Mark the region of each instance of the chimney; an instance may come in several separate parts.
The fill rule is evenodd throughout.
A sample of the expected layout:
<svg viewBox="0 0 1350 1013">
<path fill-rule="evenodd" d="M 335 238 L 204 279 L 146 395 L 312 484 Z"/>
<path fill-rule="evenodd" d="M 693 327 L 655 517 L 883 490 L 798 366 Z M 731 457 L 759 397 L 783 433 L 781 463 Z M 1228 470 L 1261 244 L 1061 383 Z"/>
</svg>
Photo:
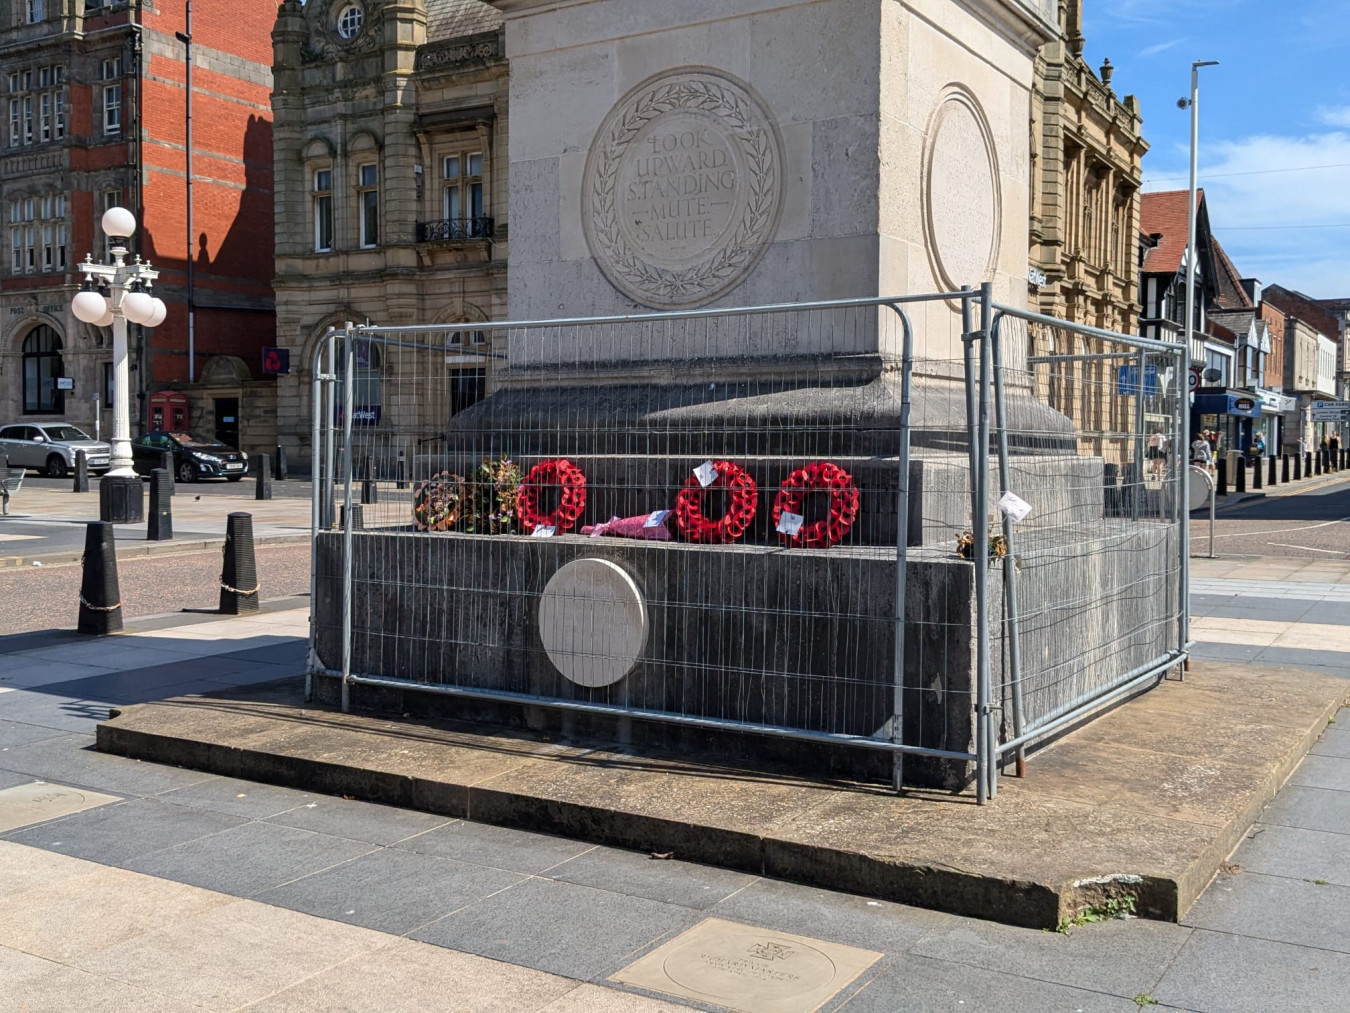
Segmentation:
<svg viewBox="0 0 1350 1013">
<path fill-rule="evenodd" d="M 1261 302 L 1262 290 L 1262 286 L 1258 279 L 1254 278 L 1245 278 L 1240 280 L 1240 285 L 1253 305 L 1257 305 Z"/>
</svg>

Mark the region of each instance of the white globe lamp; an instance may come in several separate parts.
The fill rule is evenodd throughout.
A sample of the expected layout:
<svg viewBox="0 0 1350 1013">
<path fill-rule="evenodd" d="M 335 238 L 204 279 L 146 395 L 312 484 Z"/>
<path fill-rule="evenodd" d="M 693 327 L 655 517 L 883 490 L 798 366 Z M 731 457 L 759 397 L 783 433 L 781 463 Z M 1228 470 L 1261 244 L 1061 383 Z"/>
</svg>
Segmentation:
<svg viewBox="0 0 1350 1013">
<path fill-rule="evenodd" d="M 111 315 L 107 300 L 98 292 L 92 289 L 85 289 L 76 294 L 72 302 L 72 310 L 76 318 L 82 322 L 89 324 L 98 324 L 106 314 Z"/>
<path fill-rule="evenodd" d="M 165 303 L 157 297 L 153 297 L 152 301 L 154 308 L 151 319 L 146 322 L 144 326 L 153 328 L 159 326 L 166 319 L 167 313 L 167 307 Z"/>
<path fill-rule="evenodd" d="M 113 324 L 114 316 L 111 307 L 105 298 L 105 304 L 106 308 L 104 314 L 97 320 L 93 322 L 95 326 L 102 327 L 109 327 Z"/>
<path fill-rule="evenodd" d="M 121 305 L 121 310 L 129 322 L 145 326 L 153 317 L 155 310 L 153 297 L 142 291 L 134 290 L 124 294 Z"/>
<path fill-rule="evenodd" d="M 109 238 L 128 238 L 135 233 L 136 221 L 134 216 L 129 210 L 119 207 L 108 208 L 104 214 L 101 221 L 103 231 Z"/>
</svg>

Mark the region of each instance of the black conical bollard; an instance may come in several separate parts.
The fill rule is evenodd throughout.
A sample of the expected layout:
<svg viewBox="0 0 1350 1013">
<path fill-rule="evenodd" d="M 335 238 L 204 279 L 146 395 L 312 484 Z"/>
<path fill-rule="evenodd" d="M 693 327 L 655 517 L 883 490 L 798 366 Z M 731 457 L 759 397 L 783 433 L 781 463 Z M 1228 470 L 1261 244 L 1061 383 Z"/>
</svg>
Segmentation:
<svg viewBox="0 0 1350 1013">
<path fill-rule="evenodd" d="M 1304 477 L 1313 477 L 1313 455 L 1312 451 L 1306 451 L 1304 454 Z"/>
<path fill-rule="evenodd" d="M 1290 458 L 1288 454 L 1281 454 L 1281 482 L 1287 484 L 1291 481 Z"/>
<path fill-rule="evenodd" d="M 122 605 L 117 571 L 113 523 L 100 521 L 87 523 L 77 630 L 80 634 L 103 635 L 120 632 L 123 628 Z"/>
<path fill-rule="evenodd" d="M 275 464 L 273 474 L 276 481 L 287 481 L 288 472 L 286 449 L 283 445 L 277 445 L 275 449 Z"/>
<path fill-rule="evenodd" d="M 259 610 L 259 584 L 256 567 L 251 515 L 245 512 L 233 512 L 228 515 L 221 581 L 219 612 L 231 616 Z"/>
<path fill-rule="evenodd" d="M 269 461 L 267 455 L 254 455 L 254 461 L 256 477 L 255 500 L 271 500 L 272 494 L 269 473 Z"/>
<path fill-rule="evenodd" d="M 1321 475 L 1324 470 L 1324 452 L 1320 449 L 1315 452 L 1312 474 L 1316 475 Z"/>
<path fill-rule="evenodd" d="M 1246 471 L 1246 459 L 1238 455 L 1235 459 L 1235 485 L 1234 490 L 1238 495 L 1247 492 Z"/>
<path fill-rule="evenodd" d="M 395 474 L 396 478 L 395 488 L 399 490 L 408 488 L 407 473 L 407 464 L 405 451 L 399 449 L 397 457 L 396 470 Z"/>
<path fill-rule="evenodd" d="M 378 487 L 375 480 L 371 478 L 367 478 L 362 481 L 361 488 L 360 500 L 362 504 L 374 504 L 378 502 Z"/>
<path fill-rule="evenodd" d="M 1216 496 L 1226 496 L 1228 492 L 1227 458 L 1220 456 L 1215 463 L 1216 477 Z"/>
<path fill-rule="evenodd" d="M 173 536 L 171 506 L 170 475 L 162 469 L 152 469 L 150 477 L 150 510 L 147 529 L 147 540 L 152 541 L 172 540 Z"/>
<path fill-rule="evenodd" d="M 76 450 L 75 465 L 73 471 L 73 493 L 87 493 L 89 489 L 87 453 L 83 450 Z"/>
<path fill-rule="evenodd" d="M 174 495 L 176 491 L 175 487 L 176 477 L 174 455 L 171 450 L 166 450 L 161 452 L 160 456 L 161 462 L 159 467 L 167 472 L 169 479 L 169 496 Z"/>
<path fill-rule="evenodd" d="M 1252 486 L 1253 490 L 1261 490 L 1263 487 L 1263 481 L 1264 477 L 1261 457 L 1255 457 L 1252 462 Z"/>
<path fill-rule="evenodd" d="M 363 505 L 355 502 L 352 506 L 352 521 L 351 526 L 353 530 L 363 530 L 364 526 L 363 515 Z M 346 506 L 343 504 L 339 506 L 339 515 L 338 526 L 340 530 L 345 530 L 346 526 Z"/>
<path fill-rule="evenodd" d="M 1277 459 L 1272 455 L 1268 460 L 1268 469 L 1267 484 L 1272 487 L 1277 486 Z"/>
<path fill-rule="evenodd" d="M 1293 462 L 1294 466 L 1293 479 L 1297 481 L 1302 479 L 1303 455 L 1297 453 L 1293 455 Z"/>
</svg>

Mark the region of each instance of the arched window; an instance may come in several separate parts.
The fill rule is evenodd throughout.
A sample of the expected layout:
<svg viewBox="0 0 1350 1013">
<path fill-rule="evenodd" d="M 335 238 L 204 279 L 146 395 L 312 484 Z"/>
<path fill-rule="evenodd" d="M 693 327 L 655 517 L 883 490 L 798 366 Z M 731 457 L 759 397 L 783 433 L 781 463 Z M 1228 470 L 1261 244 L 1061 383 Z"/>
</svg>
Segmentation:
<svg viewBox="0 0 1350 1013">
<path fill-rule="evenodd" d="M 25 414 L 59 414 L 63 412 L 64 392 L 58 389 L 57 379 L 64 376 L 64 365 L 61 353 L 62 342 L 56 331 L 48 325 L 39 325 L 27 335 L 22 345 L 24 410 Z"/>
</svg>

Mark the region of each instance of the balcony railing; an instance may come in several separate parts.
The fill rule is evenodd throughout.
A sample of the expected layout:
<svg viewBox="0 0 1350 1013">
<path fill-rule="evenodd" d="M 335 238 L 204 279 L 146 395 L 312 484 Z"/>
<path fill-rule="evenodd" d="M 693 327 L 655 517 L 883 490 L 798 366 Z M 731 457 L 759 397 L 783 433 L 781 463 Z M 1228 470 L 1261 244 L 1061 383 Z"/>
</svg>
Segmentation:
<svg viewBox="0 0 1350 1013">
<path fill-rule="evenodd" d="M 492 238 L 494 234 L 494 220 L 490 217 L 478 217 L 466 219 L 449 219 L 416 223 L 416 242 L 440 242 Z"/>
</svg>

